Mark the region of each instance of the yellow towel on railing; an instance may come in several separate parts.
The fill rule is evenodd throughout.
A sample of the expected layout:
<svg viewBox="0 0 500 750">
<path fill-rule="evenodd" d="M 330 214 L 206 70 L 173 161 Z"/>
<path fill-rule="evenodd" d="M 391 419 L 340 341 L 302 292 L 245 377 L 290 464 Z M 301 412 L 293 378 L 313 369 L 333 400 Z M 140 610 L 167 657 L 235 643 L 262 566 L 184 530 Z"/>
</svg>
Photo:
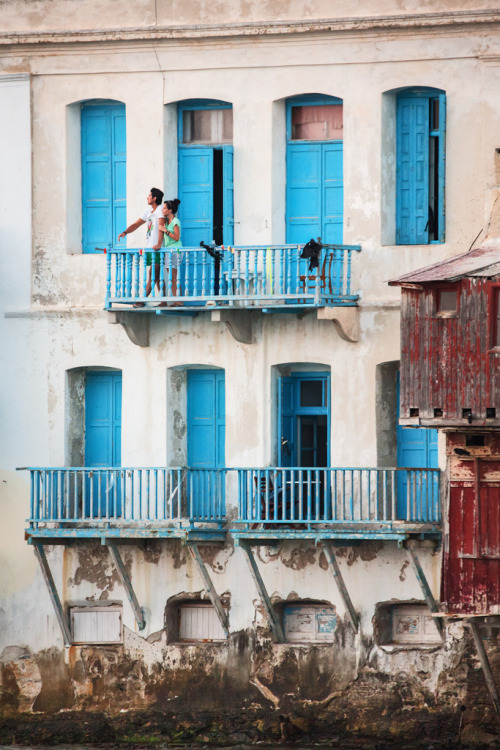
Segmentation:
<svg viewBox="0 0 500 750">
<path fill-rule="evenodd" d="M 266 290 L 268 294 L 273 294 L 273 284 L 274 280 L 273 275 L 273 266 L 271 253 L 271 249 L 267 247 L 266 262 Z"/>
</svg>

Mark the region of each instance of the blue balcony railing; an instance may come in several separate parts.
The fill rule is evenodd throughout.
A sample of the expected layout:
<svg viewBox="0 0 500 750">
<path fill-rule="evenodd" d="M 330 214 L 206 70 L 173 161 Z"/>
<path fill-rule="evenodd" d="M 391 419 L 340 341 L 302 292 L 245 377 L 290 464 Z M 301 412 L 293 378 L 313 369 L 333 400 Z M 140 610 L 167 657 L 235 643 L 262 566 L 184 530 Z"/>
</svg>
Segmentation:
<svg viewBox="0 0 500 750">
<path fill-rule="evenodd" d="M 203 523 L 221 525 L 225 517 L 225 469 L 151 468 L 87 468 L 31 468 L 30 529 L 37 529 L 43 524 L 55 524 L 61 527 L 70 527 L 76 524 L 80 527 L 127 526 L 145 524 L 156 526 Z"/>
<path fill-rule="evenodd" d="M 175 529 L 221 529 L 226 520 L 225 501 L 228 496 L 232 505 L 238 504 L 238 519 L 232 529 L 234 534 L 251 534 L 258 529 L 280 533 L 292 528 L 297 535 L 313 530 L 340 535 L 348 530 L 368 539 L 375 534 L 383 535 L 439 531 L 441 516 L 439 469 L 351 468 L 281 468 L 277 467 L 232 469 L 148 468 L 66 468 L 31 468 L 31 501 L 28 533 L 32 535 L 61 536 L 126 535 L 136 528 L 136 535 L 168 535 Z"/>
<path fill-rule="evenodd" d="M 297 528 L 325 524 L 348 526 L 372 525 L 390 527 L 402 522 L 410 525 L 427 524 L 437 524 L 441 521 L 439 470 L 424 469 L 363 468 L 333 468 L 315 469 L 274 467 L 263 469 L 238 469 L 239 501 L 239 521 L 247 525 L 263 524 L 276 528 L 293 525 Z"/>
<path fill-rule="evenodd" d="M 246 307 L 283 307 L 354 306 L 359 296 L 351 291 L 351 262 L 353 253 L 361 251 L 360 246 L 334 245 L 324 246 L 318 259 L 318 267 L 309 272 L 309 261 L 300 257 L 304 245 L 276 245 L 221 248 L 215 248 L 216 258 L 212 257 L 205 249 L 193 248 L 153 251 L 156 263 L 152 265 L 153 290 L 149 298 L 146 293 L 148 271 L 145 253 L 142 249 L 108 249 L 107 256 L 106 309 L 132 309 L 133 304 L 144 303 L 146 307 L 157 307 L 159 303 L 176 304 L 188 309 L 206 306 L 226 309 L 231 306 Z M 171 273 L 172 264 L 177 267 L 176 279 Z"/>
</svg>

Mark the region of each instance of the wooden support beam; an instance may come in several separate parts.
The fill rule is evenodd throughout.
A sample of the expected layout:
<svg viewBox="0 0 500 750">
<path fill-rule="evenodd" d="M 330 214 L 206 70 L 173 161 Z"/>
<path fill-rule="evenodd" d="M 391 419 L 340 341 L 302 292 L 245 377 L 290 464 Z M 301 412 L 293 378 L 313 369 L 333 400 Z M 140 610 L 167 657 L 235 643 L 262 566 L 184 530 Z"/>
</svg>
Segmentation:
<svg viewBox="0 0 500 750">
<path fill-rule="evenodd" d="M 285 640 L 283 631 L 280 620 L 277 613 L 272 604 L 261 576 L 250 546 L 241 541 L 240 545 L 245 554 L 250 571 L 258 592 L 266 610 L 271 630 L 277 642 L 283 643 Z"/>
<path fill-rule="evenodd" d="M 471 628 L 475 644 L 476 649 L 483 671 L 490 695 L 496 711 L 500 717 L 500 698 L 495 684 L 493 675 L 489 661 L 479 629 L 478 625 L 473 619 L 466 619 L 466 624 Z"/>
<path fill-rule="evenodd" d="M 68 621 L 65 616 L 64 612 L 46 556 L 42 543 L 35 541 L 33 543 L 34 551 L 40 565 L 55 612 L 58 621 L 63 635 L 65 645 L 70 646 L 72 642 L 70 626 Z"/>
<path fill-rule="evenodd" d="M 126 592 L 127 597 L 131 606 L 137 623 L 140 630 L 144 629 L 146 624 L 142 609 L 140 607 L 136 596 L 129 576 L 127 572 L 116 543 L 106 538 L 105 543 L 109 551 L 114 563 L 121 582 Z"/>
<path fill-rule="evenodd" d="M 353 605 L 338 564 L 332 543 L 326 540 L 321 543 L 333 574 L 336 585 L 345 607 L 348 613 L 355 632 L 358 632 L 359 626 L 359 618 L 355 610 Z"/>
<path fill-rule="evenodd" d="M 439 607 L 433 595 L 428 583 L 424 572 L 421 566 L 417 555 L 414 541 L 408 539 L 406 546 L 410 553 L 411 563 L 417 579 L 420 585 L 426 602 L 431 612 L 435 613 L 439 613 Z M 434 619 L 441 638 L 444 640 L 444 628 L 442 618 L 436 617 Z"/>
<path fill-rule="evenodd" d="M 227 638 L 229 635 L 229 621 L 227 615 L 220 598 L 215 589 L 205 565 L 202 559 L 197 545 L 193 543 L 189 543 L 187 546 L 194 560 L 197 565 L 205 586 L 207 592 L 219 618 L 222 627 Z"/>
</svg>

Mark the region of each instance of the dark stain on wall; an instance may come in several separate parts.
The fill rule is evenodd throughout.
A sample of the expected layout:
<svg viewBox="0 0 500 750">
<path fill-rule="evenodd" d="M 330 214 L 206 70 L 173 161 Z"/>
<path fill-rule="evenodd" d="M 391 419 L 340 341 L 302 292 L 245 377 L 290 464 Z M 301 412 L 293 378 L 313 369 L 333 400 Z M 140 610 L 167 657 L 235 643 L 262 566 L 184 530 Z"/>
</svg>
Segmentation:
<svg viewBox="0 0 500 750">
<path fill-rule="evenodd" d="M 33 705 L 33 711 L 54 712 L 73 707 L 75 698 L 75 693 L 69 668 L 64 659 L 64 652 L 54 648 L 38 652 L 36 658 L 42 681 L 42 688 Z"/>
<path fill-rule="evenodd" d="M 107 593 L 112 591 L 116 583 L 119 583 L 119 578 L 111 557 L 107 549 L 98 543 L 79 544 L 77 548 L 78 564 L 73 578 L 68 578 L 68 585 L 79 586 L 83 580 L 93 584 L 102 591 L 100 599 L 107 598 Z M 131 566 L 130 554 L 126 555 L 122 554 L 125 566 L 130 576 Z"/>
</svg>

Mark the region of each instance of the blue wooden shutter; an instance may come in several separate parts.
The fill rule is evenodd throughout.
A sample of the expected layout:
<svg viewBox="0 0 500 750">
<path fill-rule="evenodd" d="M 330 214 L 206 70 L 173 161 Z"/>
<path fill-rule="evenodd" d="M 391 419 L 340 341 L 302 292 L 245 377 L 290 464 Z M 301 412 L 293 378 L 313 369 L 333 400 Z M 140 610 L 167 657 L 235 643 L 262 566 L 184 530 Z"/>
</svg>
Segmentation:
<svg viewBox="0 0 500 750">
<path fill-rule="evenodd" d="M 343 240 L 343 142 L 322 143 L 322 227 L 320 235 L 324 244 L 342 244 Z"/>
<path fill-rule="evenodd" d="M 182 244 L 186 247 L 199 247 L 200 241 L 210 243 L 213 238 L 213 148 L 180 147 L 178 151 L 179 187 L 179 198 L 181 202 L 179 209 L 179 216 L 182 226 Z"/>
<path fill-rule="evenodd" d="M 116 245 L 117 235 L 126 224 L 126 138 L 125 105 L 109 105 L 95 106 L 82 106 L 81 115 L 81 154 L 82 176 L 82 241 L 84 253 L 95 253 L 95 247 L 106 247 L 109 243 Z"/>
<path fill-rule="evenodd" d="M 85 466 L 104 467 L 121 466 L 121 396 L 122 388 L 121 373 L 100 371 L 98 372 L 88 372 L 86 376 L 85 395 Z"/>
<path fill-rule="evenodd" d="M 439 156 L 438 179 L 439 203 L 438 230 L 438 238 L 440 242 L 445 242 L 445 188 L 446 166 L 445 156 L 446 146 L 446 95 L 442 94 L 439 97 Z"/>
<path fill-rule="evenodd" d="M 233 146 L 224 146 L 223 149 L 223 243 L 226 245 L 232 245 L 234 242 L 234 192 L 233 169 Z"/>
<path fill-rule="evenodd" d="M 81 128 L 82 193 L 82 215 L 83 253 L 94 253 L 96 246 L 105 247 L 112 237 L 112 178 L 111 155 L 111 123 L 108 111 L 103 107 L 84 107 L 82 111 Z"/>
<path fill-rule="evenodd" d="M 119 467 L 121 463 L 121 420 L 122 398 L 122 380 L 120 372 L 102 372 L 87 372 L 85 386 L 85 466 L 100 468 Z M 120 516 L 122 512 L 122 497 L 119 477 L 114 472 L 110 474 L 104 472 L 86 480 L 85 513 L 86 517 Z M 90 499 L 93 495 L 93 503 L 91 508 Z"/>
<path fill-rule="evenodd" d="M 427 227 L 429 215 L 429 101 L 428 97 L 402 96 L 397 99 L 397 153 L 396 176 L 396 244 L 427 244 L 429 239 Z"/>
<path fill-rule="evenodd" d="M 322 194 L 322 149 L 321 144 L 310 142 L 306 143 L 287 143 L 286 222 L 286 243 L 305 243 L 311 238 L 316 239 L 322 232 L 321 214 Z"/>
<path fill-rule="evenodd" d="M 126 125 L 125 106 L 113 107 L 111 112 L 112 120 L 112 155 L 113 167 L 112 186 L 113 214 L 111 244 L 114 246 L 126 246 L 126 241 L 124 237 L 120 243 L 117 242 L 117 236 L 127 227 L 126 206 Z"/>
<path fill-rule="evenodd" d="M 188 465 L 193 468 L 223 468 L 225 463 L 225 380 L 223 372 L 210 370 L 190 370 L 188 374 L 187 417 L 187 443 Z"/>
<path fill-rule="evenodd" d="M 279 395 L 279 433 L 278 456 L 278 465 L 284 467 L 294 466 L 295 458 L 295 408 L 294 410 L 296 380 L 291 377 L 282 377 L 280 380 Z"/>
</svg>

